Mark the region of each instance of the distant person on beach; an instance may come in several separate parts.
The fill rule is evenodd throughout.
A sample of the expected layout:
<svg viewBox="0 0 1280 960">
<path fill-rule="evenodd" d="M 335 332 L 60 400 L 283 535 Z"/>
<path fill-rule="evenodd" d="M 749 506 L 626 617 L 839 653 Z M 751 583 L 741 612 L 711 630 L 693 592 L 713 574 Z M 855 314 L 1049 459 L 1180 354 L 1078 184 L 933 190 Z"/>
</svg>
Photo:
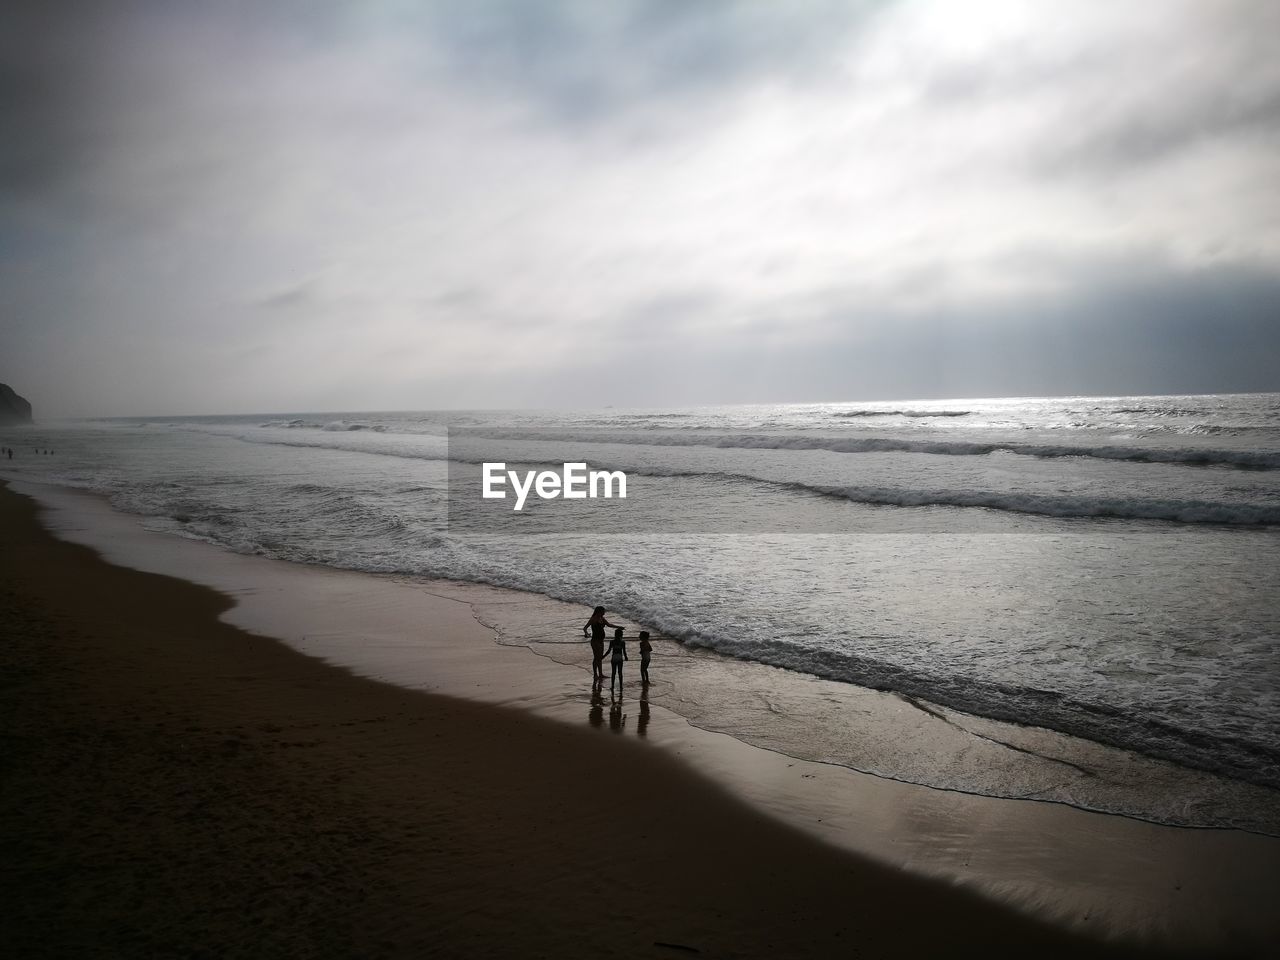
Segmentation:
<svg viewBox="0 0 1280 960">
<path fill-rule="evenodd" d="M 605 631 L 606 627 L 617 628 L 606 619 L 604 606 L 597 606 L 583 628 L 584 637 L 590 630 L 590 640 L 593 658 L 593 679 L 602 682 L 603 678 L 603 666 Z"/>
<path fill-rule="evenodd" d="M 613 691 L 615 683 L 621 688 L 623 675 L 623 662 L 629 659 L 626 652 L 623 628 L 616 628 L 608 651 L 611 658 L 611 692 Z"/>
<path fill-rule="evenodd" d="M 641 655 L 641 671 L 642 683 L 647 686 L 650 682 L 649 677 L 648 670 L 651 658 L 652 645 L 650 644 L 649 634 L 646 630 L 639 633 L 639 648 Z"/>
</svg>

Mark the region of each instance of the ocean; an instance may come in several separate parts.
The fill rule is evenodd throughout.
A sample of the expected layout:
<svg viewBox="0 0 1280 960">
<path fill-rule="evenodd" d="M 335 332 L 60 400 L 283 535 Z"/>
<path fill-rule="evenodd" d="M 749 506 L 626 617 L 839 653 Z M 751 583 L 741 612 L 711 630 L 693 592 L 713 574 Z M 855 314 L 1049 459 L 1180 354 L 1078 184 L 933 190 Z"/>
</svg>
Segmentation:
<svg viewBox="0 0 1280 960">
<path fill-rule="evenodd" d="M 239 552 L 410 578 L 436 578 L 512 588 L 549 598 L 545 606 L 487 610 L 503 641 L 555 659 L 579 649 L 581 623 L 596 604 L 662 637 L 654 657 L 655 697 L 694 723 L 792 754 L 944 789 L 1063 802 L 1162 822 L 1280 832 L 1280 394 L 1207 396 L 1023 398 L 736 406 L 657 410 L 399 412 L 132 418 L 47 423 L 2 433 L 17 452 L 0 474 L 97 491 L 150 527 Z M 472 516 L 466 496 L 488 460 L 552 466 L 571 459 L 628 473 L 628 501 L 591 501 L 576 515 L 543 501 L 497 518 Z"/>
</svg>

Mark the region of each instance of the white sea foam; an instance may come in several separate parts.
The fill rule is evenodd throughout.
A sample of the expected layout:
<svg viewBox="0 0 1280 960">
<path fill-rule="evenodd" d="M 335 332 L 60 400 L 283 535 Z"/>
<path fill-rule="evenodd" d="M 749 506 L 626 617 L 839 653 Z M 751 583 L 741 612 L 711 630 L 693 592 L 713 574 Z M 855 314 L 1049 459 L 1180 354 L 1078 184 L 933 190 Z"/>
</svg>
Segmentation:
<svg viewBox="0 0 1280 960">
<path fill-rule="evenodd" d="M 810 488 L 820 493 L 861 503 L 908 507 L 939 506 L 986 509 L 1064 518 L 1106 518 L 1235 525 L 1280 525 L 1280 505 L 1231 504 L 1200 501 L 1099 498 L 998 493 L 987 491 L 969 491 L 815 486 Z"/>
<path fill-rule="evenodd" d="M 347 432 L 362 431 L 383 432 L 387 429 L 385 425 L 360 422 L 354 422 L 342 420 L 337 420 L 326 423 L 323 427 L 324 431 L 337 432 Z"/>
</svg>

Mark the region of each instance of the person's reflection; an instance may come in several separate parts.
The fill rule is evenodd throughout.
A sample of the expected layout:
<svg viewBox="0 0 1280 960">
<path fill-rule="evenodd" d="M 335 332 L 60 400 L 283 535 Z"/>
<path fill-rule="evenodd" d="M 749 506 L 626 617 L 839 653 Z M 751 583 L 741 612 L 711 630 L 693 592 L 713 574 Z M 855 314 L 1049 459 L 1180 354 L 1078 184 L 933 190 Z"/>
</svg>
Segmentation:
<svg viewBox="0 0 1280 960">
<path fill-rule="evenodd" d="M 650 708 L 648 696 L 648 689 L 646 685 L 642 690 L 639 706 L 639 714 L 637 726 L 637 734 L 641 737 L 645 737 L 647 733 L 647 728 L 650 718 Z"/>
<path fill-rule="evenodd" d="M 622 711 L 622 701 L 621 697 L 616 697 L 611 700 L 609 716 L 609 725 L 611 730 L 615 733 L 621 733 L 625 723 L 625 717 Z"/>
<path fill-rule="evenodd" d="M 603 723 L 603 699 L 600 684 L 593 684 L 588 717 L 589 723 L 594 727 L 600 727 Z"/>
</svg>

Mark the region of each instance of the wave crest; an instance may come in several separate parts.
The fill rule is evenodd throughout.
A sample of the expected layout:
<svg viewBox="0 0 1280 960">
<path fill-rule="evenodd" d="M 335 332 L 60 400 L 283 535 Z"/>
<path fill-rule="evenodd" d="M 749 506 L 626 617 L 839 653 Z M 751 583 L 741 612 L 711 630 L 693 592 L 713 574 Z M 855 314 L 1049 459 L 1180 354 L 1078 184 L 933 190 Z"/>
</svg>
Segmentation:
<svg viewBox="0 0 1280 960">
<path fill-rule="evenodd" d="M 677 447 L 710 447 L 723 449 L 804 450 L 855 453 L 901 452 L 951 456 L 982 456 L 999 453 L 1051 459 L 1070 458 L 1224 467 L 1259 470 L 1280 469 L 1280 451 L 1190 447 L 1171 448 L 1115 445 L 1068 445 L 1023 443 L 1010 441 L 921 440 L 887 437 L 788 436 L 775 434 L 642 436 L 600 433 L 589 435 L 566 435 L 544 434 L 539 438 L 547 440 Z M 506 439 L 500 430 L 490 434 L 495 439 Z"/>
</svg>

